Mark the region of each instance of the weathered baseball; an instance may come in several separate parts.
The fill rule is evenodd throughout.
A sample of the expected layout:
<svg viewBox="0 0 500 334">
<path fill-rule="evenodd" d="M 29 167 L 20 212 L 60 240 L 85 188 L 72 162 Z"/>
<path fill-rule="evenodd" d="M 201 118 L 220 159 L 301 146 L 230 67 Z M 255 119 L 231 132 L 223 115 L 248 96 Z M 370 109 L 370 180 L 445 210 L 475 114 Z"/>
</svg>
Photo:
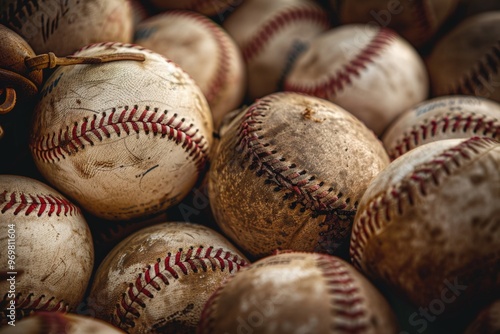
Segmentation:
<svg viewBox="0 0 500 334">
<path fill-rule="evenodd" d="M 229 35 L 218 25 L 203 15 L 188 11 L 170 11 L 152 17 L 143 22 L 137 27 L 134 42 L 163 55 L 177 63 L 194 79 L 204 94 L 212 112 L 216 129 L 225 114 L 238 107 L 242 101 L 246 83 L 245 68 L 239 49 Z"/>
<path fill-rule="evenodd" d="M 5 25 L 19 34 L 29 43 L 37 54 L 51 52 L 59 56 L 66 56 L 91 43 L 106 42 L 110 41 L 128 43 L 132 41 L 133 33 L 133 20 L 130 5 L 127 0 L 83 0 L 45 1 L 29 0 L 25 1 L 11 0 L 3 0 L 0 4 L 0 23 Z"/>
<path fill-rule="evenodd" d="M 298 54 L 303 51 L 309 41 L 314 37 L 329 28 L 328 14 L 314 2 L 307 0 L 253 0 L 244 2 L 241 6 L 224 21 L 223 26 L 233 38 L 242 51 L 243 57 L 247 67 L 248 85 L 248 95 L 252 100 L 280 90 L 281 81 L 284 74 Z"/>
<path fill-rule="evenodd" d="M 144 54 L 146 58 L 145 62 L 131 61 L 120 61 L 98 65 L 83 65 L 62 67 L 57 69 L 48 80 L 41 92 L 35 113 L 30 147 L 37 167 L 47 180 L 94 215 L 111 220 L 125 220 L 153 214 L 179 202 L 192 188 L 208 155 L 212 132 L 212 118 L 205 97 L 191 78 L 175 64 L 160 55 L 140 47 L 128 44 L 104 43 L 90 46 L 78 52 L 78 56 L 89 56 L 127 52 Z"/>
<path fill-rule="evenodd" d="M 471 95 L 483 97 L 500 102 L 500 47 L 498 43 L 498 36 L 500 32 L 500 11 L 495 11 L 474 16 L 462 22 L 438 42 L 427 59 L 427 65 L 431 81 L 432 92 L 435 96 L 450 95 Z"/>
<path fill-rule="evenodd" d="M 299 56 L 285 80 L 284 90 L 299 92 L 327 99 L 334 102 L 356 116 L 378 135 L 401 113 L 417 103 L 426 99 L 428 92 L 428 77 L 423 61 L 411 45 L 392 31 L 365 25 L 346 25 L 334 29 L 319 36 L 311 42 L 309 49 Z"/>
<path fill-rule="evenodd" d="M 39 312 L 39 313 L 24 319 L 16 323 L 15 327 L 9 326 L 0 329 L 0 334 L 84 334 L 124 334 L 126 333 L 102 321 L 88 317 L 72 314 L 65 314 L 58 312 Z"/>
<path fill-rule="evenodd" d="M 358 272 L 350 265 L 336 257 L 312 253 L 284 253 L 265 258 L 251 265 L 224 282 L 222 286 L 214 293 L 205 306 L 197 333 L 259 333 L 264 334 L 335 333 L 381 333 L 388 334 L 397 332 L 396 320 L 387 302 L 377 290 Z"/>
<path fill-rule="evenodd" d="M 306 251 L 334 252 L 347 242 L 359 200 L 370 182 L 388 163 L 388 158 L 381 143 L 360 121 L 341 108 L 327 101 L 295 93 L 275 93 L 259 100 L 245 110 L 228 126 L 223 135 L 209 173 L 209 196 L 212 209 L 217 222 L 226 235 L 242 248 L 254 256 L 261 257 L 269 254 L 276 249 L 287 249 Z"/>
<path fill-rule="evenodd" d="M 481 311 L 475 320 L 468 327 L 465 332 L 465 334 L 496 334 L 500 333 L 500 301 L 496 301 L 487 308 Z"/>
<path fill-rule="evenodd" d="M 244 256 L 221 235 L 206 227 L 187 223 L 165 223 L 140 230 L 124 240 L 108 254 L 97 270 L 90 294 L 91 305 L 99 317 L 130 333 L 190 333 L 197 326 L 203 305 L 224 279 L 235 273 L 248 262 Z"/>
<path fill-rule="evenodd" d="M 500 294 L 500 232 L 498 221 L 500 214 L 500 175 L 498 169 L 500 162 L 500 143 L 490 138 L 473 137 L 469 139 L 454 139 L 438 141 L 421 146 L 403 155 L 394 161 L 373 180 L 361 200 L 353 227 L 350 252 L 353 263 L 365 273 L 375 280 L 384 283 L 410 300 L 416 305 L 431 310 L 435 314 L 460 312 L 476 302 Z"/>
<path fill-rule="evenodd" d="M 417 147 L 437 140 L 483 136 L 500 140 L 500 104 L 489 100 L 470 96 L 446 96 L 432 99 L 419 104 L 402 114 L 386 131 L 382 139 L 384 145 L 391 159 L 395 159 L 401 155 Z"/>
<path fill-rule="evenodd" d="M 180 1 L 176 0 L 149 0 L 150 3 L 154 5 L 158 9 L 162 10 L 171 9 L 177 9 L 188 10 L 198 12 L 207 16 L 213 16 L 218 15 L 222 17 L 228 12 L 231 12 L 241 4 L 244 0 L 184 0 Z"/>
<path fill-rule="evenodd" d="M 343 24 L 349 24 L 356 23 L 376 25 L 393 29 L 415 46 L 420 46 L 429 41 L 436 33 L 445 21 L 455 10 L 459 0 L 403 0 L 399 1 L 387 0 L 370 0 L 366 1 L 346 0 L 330 0 L 333 10 Z"/>
<path fill-rule="evenodd" d="M 23 317 L 37 311 L 67 311 L 76 307 L 83 297 L 91 275 L 94 259 L 94 253 L 90 231 L 79 209 L 59 193 L 43 183 L 29 178 L 11 175 L 0 175 L 0 222 L 2 230 L 0 237 L 0 246 L 3 251 L 5 261 L 1 266 L 7 270 L 8 280 L 0 280 L 0 289 L 2 296 L 0 315 L 1 325 L 14 320 L 14 324 Z"/>
</svg>

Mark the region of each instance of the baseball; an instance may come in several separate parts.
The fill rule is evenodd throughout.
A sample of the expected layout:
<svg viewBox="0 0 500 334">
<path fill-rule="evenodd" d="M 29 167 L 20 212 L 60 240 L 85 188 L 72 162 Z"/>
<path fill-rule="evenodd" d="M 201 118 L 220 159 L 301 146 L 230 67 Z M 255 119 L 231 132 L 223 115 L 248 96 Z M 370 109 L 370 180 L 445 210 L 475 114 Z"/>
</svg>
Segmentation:
<svg viewBox="0 0 500 334">
<path fill-rule="evenodd" d="M 59 56 L 66 56 L 87 45 L 93 43 L 113 41 L 127 43 L 131 42 L 133 34 L 133 22 L 130 4 L 128 0 L 77 0 L 55 1 L 41 1 L 29 0 L 25 1 L 11 0 L 3 0 L 0 5 L 0 22 L 22 36 L 31 46 L 37 54 L 51 52 Z"/>
<path fill-rule="evenodd" d="M 500 301 L 496 301 L 487 308 L 480 312 L 474 321 L 468 327 L 464 334 L 479 334 L 477 333 L 486 334 L 496 334 L 500 332 Z"/>
<path fill-rule="evenodd" d="M 88 317 L 72 314 L 65 314 L 58 312 L 40 312 L 18 322 L 15 327 L 8 326 L 0 329 L 0 334 L 80 334 L 124 334 L 126 333 L 102 321 Z"/>
<path fill-rule="evenodd" d="M 299 56 L 284 81 L 284 90 L 300 92 L 330 100 L 353 114 L 378 135 L 401 113 L 412 106 L 426 99 L 428 92 L 428 78 L 424 63 L 413 47 L 391 30 L 361 25 L 346 25 L 334 29 L 319 36 L 312 41 L 308 50 Z"/>
<path fill-rule="evenodd" d="M 244 2 L 224 21 L 223 26 L 233 38 L 242 51 L 243 56 L 247 69 L 248 82 L 247 93 L 252 100 L 280 90 L 281 81 L 284 74 L 297 54 L 303 51 L 309 41 L 315 36 L 329 28 L 328 14 L 319 6 L 310 0 L 254 0 Z"/>
<path fill-rule="evenodd" d="M 134 42 L 161 54 L 175 62 L 191 76 L 203 92 L 211 109 L 216 129 L 225 114 L 238 107 L 242 102 L 246 84 L 245 67 L 239 49 L 229 35 L 219 26 L 209 19 L 197 13 L 186 11 L 170 11 L 152 17 L 143 22 L 137 27 Z"/>
<path fill-rule="evenodd" d="M 129 333 L 191 333 L 198 323 L 203 305 L 224 279 L 235 273 L 248 263 L 245 257 L 221 235 L 206 227 L 187 223 L 164 223 L 140 230 L 124 240 L 109 253 L 97 270 L 90 294 L 93 306 L 98 311 L 98 316 Z"/>
<path fill-rule="evenodd" d="M 500 140 L 500 104 L 486 99 L 469 96 L 449 96 L 436 98 L 421 103 L 402 114 L 394 123 L 389 126 L 382 139 L 384 145 L 391 159 L 393 160 L 416 147 L 439 140 L 483 136 Z"/>
<path fill-rule="evenodd" d="M 223 16 L 225 13 L 234 11 L 244 0 L 184 0 L 180 1 L 176 0 L 150 0 L 148 1 L 156 7 L 156 8 L 161 10 L 174 9 L 188 10 L 198 12 L 207 16 L 214 16 L 216 15 Z"/>
<path fill-rule="evenodd" d="M 500 48 L 498 44 L 498 36 L 500 32 L 500 12 L 497 11 L 474 16 L 462 22 L 438 42 L 427 59 L 427 65 L 431 81 L 432 92 L 435 96 L 450 95 L 471 95 L 484 97 L 500 103 L 500 74 L 499 70 L 500 56 Z"/>
<path fill-rule="evenodd" d="M 198 334 L 235 333 L 288 334 L 311 333 L 374 333 L 386 334 L 397 333 L 397 326 L 395 318 L 387 302 L 377 290 L 357 271 L 350 265 L 336 257 L 312 253 L 285 253 L 265 258 L 251 265 L 224 282 L 222 286 L 214 293 L 205 306 L 198 330 Z"/>
<path fill-rule="evenodd" d="M 346 0 L 330 0 L 334 12 L 343 24 L 348 24 L 359 23 L 377 25 L 381 27 L 387 27 L 395 30 L 412 44 L 416 46 L 421 46 L 430 40 L 436 33 L 445 21 L 455 10 L 459 0 L 420 0 L 416 1 L 410 0 L 393 1 L 383 0 L 370 0 L 366 1 Z"/>
<path fill-rule="evenodd" d="M 47 81 L 40 95 L 40 100 L 35 108 L 30 147 L 36 164 L 42 175 L 57 188 L 72 198 L 88 211 L 96 216 L 110 220 L 126 220 L 155 214 L 179 202 L 193 187 L 208 156 L 212 133 L 212 120 L 209 107 L 201 91 L 187 74 L 175 64 L 160 55 L 138 46 L 115 43 L 104 43 L 89 46 L 78 52 L 77 56 L 91 56 L 124 52 L 144 54 L 146 58 L 145 62 L 123 61 L 102 64 L 70 66 L 58 68 Z"/>
<path fill-rule="evenodd" d="M 242 248 L 254 256 L 261 257 L 269 254 L 276 249 L 289 249 L 303 251 L 336 252 L 347 243 L 358 202 L 370 182 L 388 163 L 388 158 L 381 143 L 359 120 L 341 108 L 327 101 L 295 93 L 275 93 L 259 100 L 245 110 L 227 126 L 221 139 L 209 172 L 209 199 L 216 221 L 226 235 Z"/>
<path fill-rule="evenodd" d="M 395 160 L 373 180 L 361 200 L 353 227 L 350 252 L 353 263 L 375 281 L 384 283 L 394 291 L 400 293 L 417 306 L 429 308 L 437 313 L 457 314 L 468 307 L 498 294 L 500 283 L 500 230 L 498 226 L 500 191 L 500 176 L 498 169 L 500 162 L 500 143 L 490 138 L 473 137 L 469 139 L 454 139 L 437 141 L 418 147 Z"/>
<path fill-rule="evenodd" d="M 65 312 L 74 309 L 82 299 L 90 279 L 94 261 L 94 251 L 90 231 L 79 209 L 59 193 L 43 183 L 26 177 L 10 175 L 0 175 L 0 223 L 2 230 L 0 237 L 0 246 L 5 255 L 5 263 L 1 266 L 7 269 L 7 279 L 0 280 L 0 290 L 2 294 L 0 317 L 2 325 L 17 321 L 33 312 L 44 311 L 58 311 Z"/>
</svg>

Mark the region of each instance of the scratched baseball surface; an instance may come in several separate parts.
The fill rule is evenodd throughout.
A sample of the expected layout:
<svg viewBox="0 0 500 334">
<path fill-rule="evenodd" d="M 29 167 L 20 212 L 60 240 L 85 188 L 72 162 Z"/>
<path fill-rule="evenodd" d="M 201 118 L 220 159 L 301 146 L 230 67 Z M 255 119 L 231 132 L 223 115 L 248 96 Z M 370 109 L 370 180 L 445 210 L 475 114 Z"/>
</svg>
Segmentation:
<svg viewBox="0 0 500 334">
<path fill-rule="evenodd" d="M 0 0 L 0 277 L 0 334 L 200 333 L 461 334 L 497 334 L 500 327 L 500 208 L 500 0 Z"/>
<path fill-rule="evenodd" d="M 205 98 L 192 79 L 178 66 L 157 54 L 138 46 L 115 43 L 103 43 L 89 46 L 76 54 L 83 56 L 128 52 L 144 54 L 147 59 L 143 62 L 128 61 L 97 65 L 86 65 L 60 68 L 54 72 L 41 91 L 40 100 L 35 110 L 31 144 L 34 159 L 41 173 L 55 186 L 82 205 L 85 209 L 98 216 L 109 219 L 124 220 L 159 212 L 179 202 L 190 190 L 196 181 L 199 172 L 208 158 L 212 129 L 212 118 Z"/>
</svg>

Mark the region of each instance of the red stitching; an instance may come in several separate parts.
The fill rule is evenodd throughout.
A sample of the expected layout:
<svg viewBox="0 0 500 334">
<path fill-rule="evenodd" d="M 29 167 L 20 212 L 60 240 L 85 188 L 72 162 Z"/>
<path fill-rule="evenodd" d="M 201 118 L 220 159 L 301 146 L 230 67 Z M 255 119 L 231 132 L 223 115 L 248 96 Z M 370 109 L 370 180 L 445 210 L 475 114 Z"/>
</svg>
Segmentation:
<svg viewBox="0 0 500 334">
<path fill-rule="evenodd" d="M 133 304 L 137 304 L 143 308 L 147 306 L 141 297 L 142 294 L 148 298 L 153 298 L 154 294 L 153 289 L 157 291 L 161 290 L 158 280 L 154 281 L 158 277 L 165 285 L 169 285 L 171 280 L 178 279 L 181 275 L 187 275 L 191 272 L 197 273 L 199 268 L 196 264 L 200 266 L 203 271 L 207 271 L 210 266 L 214 272 L 218 267 L 222 272 L 227 266 L 229 272 L 238 271 L 243 267 L 247 265 L 246 261 L 242 259 L 237 255 L 222 249 L 217 249 L 213 256 L 214 247 L 208 247 L 205 252 L 203 245 L 196 248 L 190 247 L 186 253 L 181 249 L 175 254 L 168 253 L 164 260 L 158 259 L 154 265 L 150 265 L 145 269 L 143 274 L 139 274 L 135 282 L 131 283 L 119 302 L 116 306 L 113 322 L 120 327 L 135 327 L 135 318 L 140 318 L 140 312 Z"/>
<path fill-rule="evenodd" d="M 183 147 L 196 164 L 198 169 L 202 169 L 207 157 L 207 140 L 194 128 L 194 124 L 185 124 L 185 118 L 179 120 L 177 114 L 170 115 L 167 110 L 162 112 L 157 108 L 152 109 L 148 106 L 141 110 L 136 104 L 132 109 L 126 106 L 119 112 L 114 107 L 109 115 L 104 112 L 98 115 L 94 114 L 92 118 L 84 118 L 80 124 L 76 123 L 70 127 L 60 130 L 58 134 L 54 133 L 45 135 L 39 138 L 33 138 L 30 145 L 37 159 L 50 164 L 77 153 L 88 145 L 93 146 L 96 141 L 104 141 L 105 137 L 110 138 L 113 132 L 120 138 L 123 131 L 127 136 L 132 132 L 138 133 L 143 130 L 148 135 L 151 131 L 154 136 L 159 135 L 163 138 L 167 137 Z"/>
<path fill-rule="evenodd" d="M 485 54 L 473 67 L 469 74 L 465 73 L 463 77 L 459 79 L 457 83 L 450 85 L 445 91 L 446 94 L 453 95 L 470 95 L 481 96 L 478 92 L 479 90 L 484 88 L 490 84 L 492 80 L 492 76 L 499 74 L 500 60 L 500 40 L 491 49 L 489 53 Z"/>
<path fill-rule="evenodd" d="M 394 40 L 396 39 L 396 34 L 391 30 L 383 28 L 379 30 L 372 40 L 367 45 L 363 50 L 334 74 L 328 76 L 319 83 L 313 82 L 306 82 L 302 80 L 294 83 L 289 80 L 285 80 L 284 91 L 290 91 L 299 92 L 318 97 L 328 99 L 344 89 L 344 87 L 352 84 L 353 77 L 359 77 L 361 72 L 367 68 L 367 65 L 373 62 L 375 58 L 381 55 L 381 51 Z"/>
<path fill-rule="evenodd" d="M 433 24 L 432 26 L 431 19 L 432 15 L 430 13 L 431 11 L 429 7 L 429 2 L 426 0 L 413 0 L 411 9 L 412 8 L 416 18 L 415 18 L 418 28 L 424 32 L 432 30 Z"/>
<path fill-rule="evenodd" d="M 350 197 L 344 198 L 344 194 L 331 187 L 324 182 L 311 175 L 305 170 L 299 168 L 293 163 L 287 162 L 277 151 L 268 149 L 269 144 L 263 141 L 264 136 L 259 133 L 264 118 L 272 103 L 276 102 L 284 93 L 275 93 L 277 94 L 260 99 L 249 108 L 244 116 L 237 133 L 238 138 L 235 149 L 242 154 L 244 160 L 249 161 L 249 170 L 255 170 L 258 177 L 265 175 L 267 176 L 266 184 L 275 185 L 274 192 L 285 191 L 283 200 L 291 200 L 289 208 L 293 210 L 298 207 L 303 212 L 308 209 L 312 211 L 311 217 L 315 218 L 321 215 L 325 215 L 325 220 L 318 225 L 324 230 L 319 234 L 318 245 L 315 251 L 331 251 L 332 243 L 343 239 L 345 234 L 349 234 L 358 201 L 352 202 Z"/>
<path fill-rule="evenodd" d="M 487 136 L 494 139 L 500 139 L 500 121 L 497 119 L 490 119 L 484 116 L 473 114 L 468 115 L 462 112 L 453 111 L 430 120 L 425 119 L 419 124 L 412 125 L 412 130 L 403 134 L 401 138 L 397 140 L 394 147 L 387 150 L 392 161 L 393 160 L 420 145 L 427 140 L 431 139 L 439 133 L 453 133 L 459 131 L 468 132 L 475 135 Z M 483 130 L 481 134 L 479 130 Z"/>
<path fill-rule="evenodd" d="M 47 213 L 49 217 L 54 213 L 59 217 L 62 213 L 66 216 L 80 215 L 81 213 L 79 208 L 63 197 L 53 195 L 37 194 L 28 194 L 17 192 L 9 192 L 5 189 L 0 195 L 0 212 L 3 214 L 12 209 L 15 216 L 21 213 L 27 216 L 35 212 L 39 218 L 42 214 Z"/>
<path fill-rule="evenodd" d="M 331 328 L 346 333 L 356 334 L 360 333 L 364 333 L 369 329 L 370 321 L 365 305 L 363 297 L 360 292 L 357 282 L 352 276 L 344 263 L 336 258 L 331 256 L 317 254 L 317 265 L 322 271 L 326 281 L 331 298 L 331 306 L 335 315 L 331 318 L 332 322 Z"/>
<path fill-rule="evenodd" d="M 248 63 L 258 55 L 273 36 L 289 23 L 294 23 L 300 20 L 307 21 L 313 21 L 324 28 L 325 30 L 329 28 L 329 22 L 327 14 L 318 6 L 311 4 L 304 4 L 300 6 L 292 6 L 283 10 L 272 17 L 256 32 L 242 48 L 243 57 L 246 63 Z"/>
<path fill-rule="evenodd" d="M 70 307 L 68 303 L 64 302 L 64 300 L 58 300 L 54 297 L 48 298 L 48 300 L 44 294 L 36 298 L 34 293 L 30 293 L 22 300 L 22 294 L 18 293 L 15 298 L 16 312 L 19 312 L 18 317 L 19 319 L 25 316 L 29 315 L 34 312 L 42 311 L 51 312 L 68 312 Z M 2 311 L 0 314 L 1 315 L 0 319 L 2 324 L 6 318 L 6 312 Z M 6 298 L 8 294 L 5 294 L 1 304 L 5 306 L 8 302 Z"/>
<path fill-rule="evenodd" d="M 350 254 L 351 259 L 355 266 L 360 268 L 365 247 L 371 237 L 386 226 L 390 224 L 396 215 L 403 215 L 406 206 L 413 206 L 416 196 L 426 196 L 430 186 L 438 186 L 443 182 L 446 177 L 459 170 L 465 161 L 470 161 L 476 156 L 499 145 L 500 143 L 493 139 L 485 137 L 474 137 L 450 149 L 446 150 L 431 160 L 418 166 L 398 183 L 390 187 L 389 189 L 370 200 L 363 212 L 358 212 L 359 217 L 352 230 Z M 398 209 L 396 213 L 391 213 L 390 207 L 395 204 Z"/>
<path fill-rule="evenodd" d="M 212 21 L 204 16 L 200 14 L 193 13 L 188 11 L 181 11 L 175 10 L 173 11 L 166 12 L 162 15 L 169 16 L 178 16 L 192 19 L 201 25 L 207 30 L 212 33 L 218 46 L 219 51 L 218 52 L 217 69 L 214 77 L 212 80 L 212 84 L 208 85 L 210 87 L 205 96 L 210 105 L 213 103 L 221 93 L 221 88 L 224 87 L 227 82 L 227 78 L 229 71 L 229 64 L 230 60 L 228 56 L 230 47 L 228 45 L 229 42 L 224 34 L 223 30 Z"/>
</svg>

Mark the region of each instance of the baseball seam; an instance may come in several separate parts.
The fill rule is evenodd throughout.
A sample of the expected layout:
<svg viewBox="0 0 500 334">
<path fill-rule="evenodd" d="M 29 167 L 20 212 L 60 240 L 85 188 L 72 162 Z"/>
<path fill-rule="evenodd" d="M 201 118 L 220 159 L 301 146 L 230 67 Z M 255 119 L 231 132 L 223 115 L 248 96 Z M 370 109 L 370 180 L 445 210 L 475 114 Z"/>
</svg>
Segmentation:
<svg viewBox="0 0 500 334">
<path fill-rule="evenodd" d="M 39 10 L 39 1 L 44 2 L 46 0 L 24 0 L 22 1 L 17 1 L 14 3 L 10 3 L 7 10 L 2 11 L 0 14 L 0 22 L 7 25 L 11 28 L 16 29 L 21 29 L 23 24 L 23 19 L 31 16 Z"/>
<path fill-rule="evenodd" d="M 196 14 L 188 11 L 170 11 L 162 14 L 166 16 L 176 16 L 191 19 L 206 29 L 206 31 L 211 32 L 214 39 L 218 47 L 217 68 L 213 77 L 209 86 L 208 84 L 209 89 L 206 93 L 205 96 L 210 105 L 215 102 L 222 92 L 222 88 L 226 87 L 228 74 L 230 71 L 230 60 L 229 58 L 230 48 L 228 44 L 227 38 L 221 28 L 216 25 L 210 20 L 200 14 Z"/>
<path fill-rule="evenodd" d="M 291 201 L 289 208 L 293 210 L 300 205 L 300 211 L 304 212 L 308 209 L 312 211 L 312 217 L 316 218 L 320 215 L 326 215 L 325 221 L 318 225 L 324 229 L 320 234 L 318 244 L 318 251 L 325 250 L 324 245 L 334 231 L 335 224 L 340 222 L 333 217 L 338 216 L 348 220 L 353 216 L 358 202 L 352 203 L 351 198 L 341 191 L 335 189 L 299 167 L 294 163 L 289 162 L 274 149 L 269 149 L 270 144 L 263 141 L 264 137 L 260 132 L 262 130 L 261 126 L 268 110 L 280 94 L 270 97 L 262 98 L 247 110 L 238 128 L 236 147 L 236 151 L 242 154 L 243 160 L 249 162 L 248 169 L 254 171 L 258 177 L 267 176 L 265 183 L 269 185 L 275 184 L 274 192 L 285 192 L 283 200 Z"/>
<path fill-rule="evenodd" d="M 459 171 L 467 161 L 471 161 L 476 157 L 494 148 L 499 144 L 495 139 L 474 137 L 446 150 L 429 161 L 418 166 L 400 181 L 372 199 L 366 205 L 366 209 L 358 212 L 351 236 L 350 258 L 356 267 L 361 268 L 362 259 L 365 248 L 370 238 L 392 223 L 397 217 L 403 215 L 407 206 L 412 207 L 416 201 L 417 196 L 427 197 L 429 187 L 438 187 L 444 182 L 446 178 Z M 397 213 L 392 213 L 390 208 L 397 208 Z"/>
<path fill-rule="evenodd" d="M 33 299 L 35 295 L 34 293 L 31 293 L 22 300 L 20 298 L 22 294 L 18 293 L 15 300 L 16 311 L 21 312 L 21 316 L 26 316 L 34 312 L 40 311 L 55 312 L 69 312 L 69 304 L 65 303 L 63 299 L 58 301 L 55 297 L 48 298 L 45 302 L 42 300 L 46 299 L 46 296 L 42 294 L 42 295 L 35 299 Z M 6 303 L 6 298 L 7 294 L 6 293 L 3 299 L 2 304 Z M 4 318 L 5 313 L 2 311 L 2 318 Z"/>
<path fill-rule="evenodd" d="M 212 255 L 213 247 L 209 247 L 205 250 L 203 246 L 190 247 L 186 253 L 181 249 L 174 254 L 168 253 L 163 262 L 159 257 L 154 265 L 148 265 L 142 274 L 139 274 L 135 282 L 129 284 L 128 290 L 124 293 L 119 303 L 117 303 L 114 315 L 114 323 L 121 327 L 135 327 L 135 322 L 134 318 L 139 318 L 141 314 L 134 304 L 138 305 L 143 309 L 147 306 L 141 296 L 142 295 L 150 299 L 154 297 L 151 288 L 157 291 L 161 290 L 161 283 L 169 285 L 171 281 L 178 280 L 182 274 L 187 275 L 191 272 L 196 273 L 201 269 L 205 272 L 211 267 L 214 272 L 218 267 L 222 272 L 226 268 L 232 273 L 247 265 L 246 261 L 242 259 L 237 255 L 220 248 L 216 250 L 215 255 Z"/>
<path fill-rule="evenodd" d="M 358 282 L 353 278 L 346 266 L 340 261 L 334 257 L 323 255 L 318 255 L 317 261 L 317 265 L 321 270 L 325 279 L 329 294 L 332 311 L 332 315 L 331 319 L 332 323 L 330 328 L 335 332 L 350 333 L 355 334 L 364 333 L 369 329 L 370 321 L 363 296 L 360 291 Z"/>
<path fill-rule="evenodd" d="M 308 82 L 301 80 L 294 82 L 289 79 L 285 80 L 284 91 L 290 91 L 299 92 L 318 97 L 328 99 L 352 84 L 354 77 L 358 78 L 361 76 L 361 72 L 367 68 L 367 65 L 373 63 L 375 58 L 381 56 L 381 51 L 393 41 L 396 37 L 395 33 L 391 30 L 383 28 L 379 30 L 369 43 L 350 61 L 344 65 L 332 75 L 328 74 L 324 79 L 317 82 Z"/>
<path fill-rule="evenodd" d="M 268 19 L 268 20 L 248 41 L 244 42 L 241 48 L 243 57 L 246 63 L 257 57 L 259 53 L 263 50 L 266 44 L 282 29 L 289 23 L 295 23 L 298 21 L 312 21 L 328 30 L 329 26 L 329 21 L 325 12 L 320 8 L 314 5 L 305 4 L 301 6 L 294 6 L 287 8 Z"/>
<path fill-rule="evenodd" d="M 57 217 L 62 214 L 65 216 L 71 216 L 80 214 L 80 209 L 63 197 L 53 195 L 35 194 L 28 194 L 16 192 L 9 192 L 5 190 L 0 196 L 0 206 L 1 208 L 0 212 L 3 214 L 10 210 L 14 210 L 12 214 L 17 215 L 24 212 L 25 216 L 36 213 L 39 218 L 46 212 L 50 218 L 54 212 Z"/>
<path fill-rule="evenodd" d="M 478 60 L 469 73 L 465 73 L 456 83 L 450 85 L 445 91 L 446 94 L 453 95 L 472 95 L 479 96 L 478 90 L 483 88 L 491 84 L 493 75 L 499 75 L 500 59 L 500 40 L 495 45 L 491 47 L 490 52 L 486 53 L 483 57 Z"/>
<path fill-rule="evenodd" d="M 417 24 L 417 27 L 424 32 L 431 31 L 436 24 L 431 21 L 432 15 L 431 16 L 432 11 L 429 7 L 429 3 L 428 0 L 417 0 L 412 2 L 412 8 L 415 15 L 415 19 Z M 435 17 L 434 20 L 435 22 Z"/>
<path fill-rule="evenodd" d="M 207 157 L 206 139 L 199 133 L 198 129 L 194 129 L 194 124 L 185 125 L 185 118 L 179 119 L 177 112 L 170 116 L 168 109 L 162 112 L 157 108 L 145 107 L 141 112 L 137 104 L 132 107 L 126 106 L 120 111 L 114 107 L 109 114 L 105 112 L 84 118 L 80 123 L 76 122 L 72 125 L 51 134 L 44 135 L 39 138 L 33 138 L 30 145 L 37 159 L 47 163 L 53 163 L 72 155 L 81 150 L 85 149 L 86 145 L 94 146 L 96 142 L 101 142 L 107 138 L 111 138 L 111 134 L 121 137 L 123 132 L 127 136 L 134 132 L 138 134 L 142 131 L 148 136 L 150 132 L 155 136 L 159 135 L 163 138 L 173 139 L 177 145 L 182 145 L 192 158 L 198 169 L 202 169 Z"/>
<path fill-rule="evenodd" d="M 439 132 L 443 134 L 461 131 L 464 133 L 468 132 L 474 136 L 478 135 L 490 137 L 496 139 L 500 137 L 500 121 L 494 118 L 488 119 L 486 115 L 468 114 L 461 112 L 452 112 L 442 116 L 433 118 L 429 120 L 425 119 L 418 124 L 413 125 L 411 130 L 404 133 L 400 138 L 396 140 L 393 147 L 388 149 L 389 157 L 393 160 L 423 143 L 436 136 Z M 482 131 L 479 135 L 480 129 Z"/>
</svg>

